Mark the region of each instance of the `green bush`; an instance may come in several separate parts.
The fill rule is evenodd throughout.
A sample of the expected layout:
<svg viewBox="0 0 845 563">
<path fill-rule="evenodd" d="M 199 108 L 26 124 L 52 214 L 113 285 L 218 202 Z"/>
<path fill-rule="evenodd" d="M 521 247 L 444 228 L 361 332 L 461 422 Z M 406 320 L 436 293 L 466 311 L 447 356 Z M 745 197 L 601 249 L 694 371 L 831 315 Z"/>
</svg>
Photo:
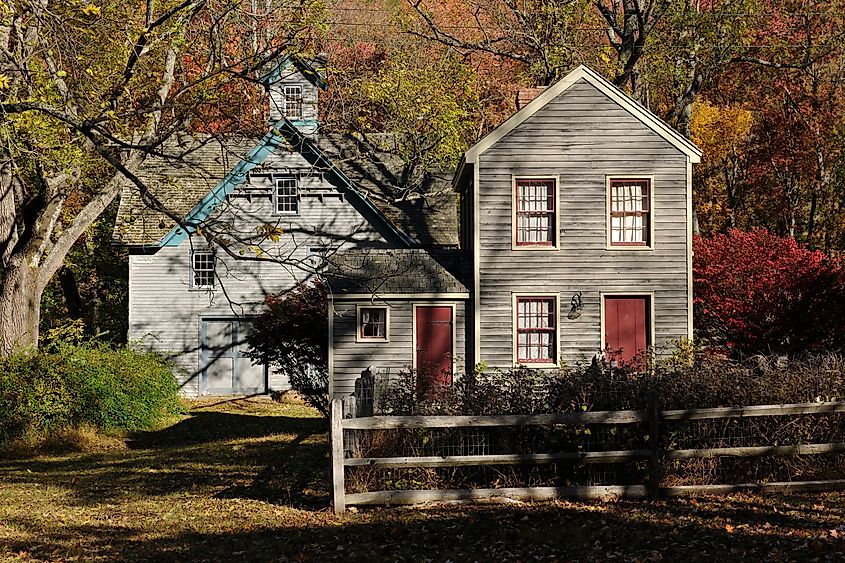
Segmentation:
<svg viewBox="0 0 845 563">
<path fill-rule="evenodd" d="M 52 435 L 71 427 L 87 425 L 106 431 L 133 431 L 154 427 L 168 416 L 179 412 L 178 388 L 170 368 L 161 357 L 148 353 L 140 353 L 127 349 L 113 349 L 101 344 L 87 344 L 77 346 L 61 345 L 49 351 L 31 351 L 0 360 L 0 443 L 16 438 L 30 439 Z"/>
</svg>

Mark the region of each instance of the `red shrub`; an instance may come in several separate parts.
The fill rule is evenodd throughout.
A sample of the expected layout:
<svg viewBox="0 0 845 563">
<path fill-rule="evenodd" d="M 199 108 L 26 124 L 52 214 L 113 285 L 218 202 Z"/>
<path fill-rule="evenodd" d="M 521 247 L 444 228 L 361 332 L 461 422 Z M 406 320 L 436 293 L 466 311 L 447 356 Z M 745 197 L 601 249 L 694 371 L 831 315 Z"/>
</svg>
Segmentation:
<svg viewBox="0 0 845 563">
<path fill-rule="evenodd" d="M 823 253 L 802 248 L 793 238 L 777 236 L 764 229 L 756 229 L 748 233 L 737 230 L 707 239 L 695 236 L 693 269 L 695 298 L 695 321 L 698 334 L 714 345 L 727 346 L 734 355 L 753 354 L 796 354 L 804 351 L 842 348 L 845 343 L 845 274 L 840 264 Z"/>
</svg>

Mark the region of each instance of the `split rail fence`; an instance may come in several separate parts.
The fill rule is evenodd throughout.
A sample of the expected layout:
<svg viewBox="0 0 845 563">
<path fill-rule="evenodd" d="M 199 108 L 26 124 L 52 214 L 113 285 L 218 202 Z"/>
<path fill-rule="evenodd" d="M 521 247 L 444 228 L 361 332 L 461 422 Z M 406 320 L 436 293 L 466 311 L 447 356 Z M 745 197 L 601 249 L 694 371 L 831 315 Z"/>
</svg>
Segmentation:
<svg viewBox="0 0 845 563">
<path fill-rule="evenodd" d="M 723 494 L 742 491 L 773 492 L 831 490 L 845 487 L 845 479 L 756 483 L 661 486 L 662 466 L 669 460 L 688 460 L 696 458 L 774 456 L 802 456 L 845 452 L 845 438 L 835 442 L 780 445 L 674 449 L 666 446 L 660 438 L 667 424 L 709 420 L 747 419 L 757 417 L 801 417 L 845 413 L 845 402 L 833 402 L 676 410 L 604 411 L 525 415 L 478 416 L 357 416 L 362 410 L 353 395 L 342 399 L 333 399 L 331 406 L 331 483 L 334 512 L 341 513 L 350 505 L 389 505 L 473 499 L 493 499 L 546 500 L 558 498 L 656 498 L 700 494 Z M 356 444 L 362 433 L 387 430 L 412 429 L 480 429 L 570 425 L 627 425 L 640 424 L 648 434 L 645 448 L 602 451 L 563 451 L 551 453 L 536 453 L 375 457 L 363 457 Z M 384 490 L 355 493 L 346 493 L 346 469 L 365 467 L 384 469 L 429 468 L 451 468 L 471 466 L 499 466 L 560 463 L 570 464 L 616 464 L 639 461 L 649 464 L 647 484 L 501 488 L 433 489 L 421 490 Z"/>
</svg>

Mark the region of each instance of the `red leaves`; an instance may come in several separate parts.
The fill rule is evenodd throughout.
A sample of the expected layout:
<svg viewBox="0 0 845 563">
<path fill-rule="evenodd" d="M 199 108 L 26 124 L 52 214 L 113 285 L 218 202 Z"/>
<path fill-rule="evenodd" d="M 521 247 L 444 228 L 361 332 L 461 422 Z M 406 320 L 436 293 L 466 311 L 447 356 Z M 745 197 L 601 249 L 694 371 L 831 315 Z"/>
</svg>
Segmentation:
<svg viewBox="0 0 845 563">
<path fill-rule="evenodd" d="M 694 241 L 694 279 L 696 324 L 699 333 L 712 343 L 729 345 L 734 354 L 774 353 L 792 354 L 810 350 L 831 349 L 844 345 L 843 316 L 845 312 L 845 275 L 839 263 L 820 252 L 807 250 L 790 237 L 780 237 L 761 228 L 748 232 L 736 230 L 708 239 L 696 237 Z"/>
</svg>

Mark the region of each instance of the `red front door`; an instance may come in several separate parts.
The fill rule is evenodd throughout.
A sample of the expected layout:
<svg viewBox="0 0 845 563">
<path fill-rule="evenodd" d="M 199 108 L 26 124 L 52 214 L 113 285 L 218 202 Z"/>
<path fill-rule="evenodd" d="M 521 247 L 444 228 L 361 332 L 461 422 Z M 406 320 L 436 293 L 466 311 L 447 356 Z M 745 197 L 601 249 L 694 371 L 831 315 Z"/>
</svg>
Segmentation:
<svg viewBox="0 0 845 563">
<path fill-rule="evenodd" d="M 607 296 L 605 300 L 605 345 L 610 360 L 624 364 L 629 363 L 638 355 L 642 358 L 649 345 L 649 297 L 613 297 Z"/>
<path fill-rule="evenodd" d="M 453 308 L 448 306 L 417 306 L 416 311 L 416 363 L 418 386 L 418 391 L 422 393 L 443 385 L 450 385 L 452 380 L 453 334 Z"/>
</svg>

